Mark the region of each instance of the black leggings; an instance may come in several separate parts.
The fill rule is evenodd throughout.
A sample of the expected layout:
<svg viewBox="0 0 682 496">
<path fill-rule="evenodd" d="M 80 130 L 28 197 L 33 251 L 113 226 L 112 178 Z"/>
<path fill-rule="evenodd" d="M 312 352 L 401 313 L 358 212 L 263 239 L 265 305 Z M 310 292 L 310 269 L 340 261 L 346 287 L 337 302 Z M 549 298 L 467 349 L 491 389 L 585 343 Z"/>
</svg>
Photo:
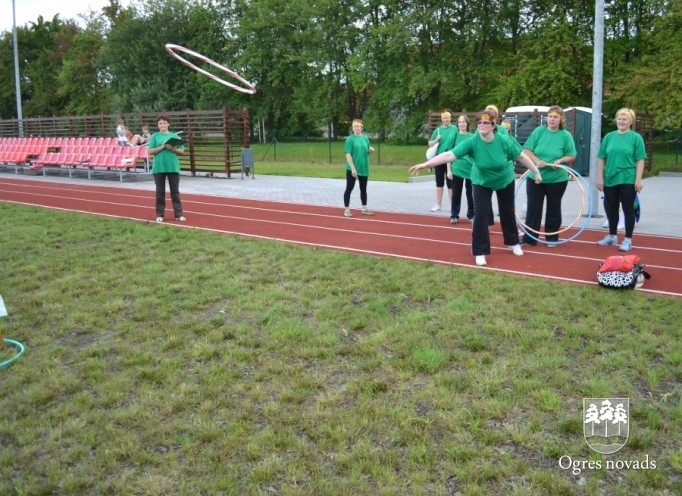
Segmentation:
<svg viewBox="0 0 682 496">
<path fill-rule="evenodd" d="M 610 235 L 616 235 L 619 217 L 619 206 L 622 207 L 625 225 L 625 237 L 631 238 L 634 230 L 635 221 L 634 204 L 636 193 L 634 184 L 622 184 L 609 187 L 604 186 L 604 209 L 608 219 Z"/>
<path fill-rule="evenodd" d="M 447 164 L 442 164 L 444 165 L 439 165 L 434 167 L 435 180 L 436 182 L 436 187 L 442 187 L 447 186 L 448 189 L 452 189 L 452 181 L 447 176 Z"/>
<path fill-rule="evenodd" d="M 547 201 L 545 217 L 545 233 L 555 233 L 561 230 L 562 218 L 562 199 L 567 187 L 568 182 L 564 181 L 556 183 L 546 183 L 536 184 L 534 180 L 526 181 L 527 209 L 525 223 L 533 237 L 540 238 L 540 233 L 545 197 Z M 557 242 L 559 239 L 559 234 L 544 235 L 547 242 Z M 535 245 L 537 241 L 527 234 L 524 234 L 523 241 L 531 245 Z"/>
<path fill-rule="evenodd" d="M 344 193 L 344 204 L 347 209 L 350 205 L 350 199 L 351 193 L 355 187 L 356 179 L 352 174 L 350 170 L 346 169 L 346 189 Z M 367 188 L 368 176 L 363 176 L 357 175 L 357 181 L 359 182 L 360 194 L 361 202 L 363 207 L 367 205 Z"/>
<path fill-rule="evenodd" d="M 474 208 L 472 188 L 471 180 L 463 178 L 453 174 L 452 185 L 451 218 L 458 218 L 459 216 L 461 205 L 462 191 L 465 190 L 467 203 L 467 219 L 473 219 L 474 213 Z"/>
</svg>

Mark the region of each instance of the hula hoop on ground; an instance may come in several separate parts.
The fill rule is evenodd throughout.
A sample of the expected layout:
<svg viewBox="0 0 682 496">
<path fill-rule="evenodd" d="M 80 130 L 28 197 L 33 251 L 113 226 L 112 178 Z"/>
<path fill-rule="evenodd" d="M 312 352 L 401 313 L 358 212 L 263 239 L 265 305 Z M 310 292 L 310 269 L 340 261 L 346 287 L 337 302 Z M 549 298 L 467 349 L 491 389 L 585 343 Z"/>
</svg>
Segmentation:
<svg viewBox="0 0 682 496">
<path fill-rule="evenodd" d="M 517 210 L 516 215 L 517 223 L 526 235 L 537 242 L 556 245 L 560 244 L 564 244 L 576 238 L 587 228 L 592 217 L 592 210 L 593 198 L 589 191 L 589 187 L 584 178 L 578 174 L 571 168 L 563 165 L 559 165 L 556 167 L 566 170 L 568 174 L 576 180 L 580 188 L 582 201 L 580 209 L 575 219 L 566 228 L 550 233 L 542 233 L 527 226 L 521 219 Z M 587 206 L 588 213 L 585 222 L 581 228 L 572 236 L 563 240 L 553 241 L 547 241 L 538 237 L 542 234 L 546 235 L 558 235 L 572 228 L 578 221 L 582 215 Z M 527 170 L 520 178 L 515 189 L 515 199 L 517 198 L 520 189 L 527 179 L 531 171 Z"/>
<path fill-rule="evenodd" d="M 11 358 L 0 363 L 0 369 L 10 364 L 16 360 L 24 353 L 25 349 L 23 345 L 20 342 L 5 338 L 3 338 L 3 342 L 16 346 L 20 351 Z"/>
<path fill-rule="evenodd" d="M 204 75 L 228 87 L 247 94 L 256 94 L 256 87 L 250 83 L 239 74 L 220 64 L 209 58 L 187 48 L 176 44 L 169 43 L 165 45 L 165 49 L 174 57 L 187 66 Z M 174 51 L 178 50 L 192 56 L 223 71 L 231 77 L 236 79 L 242 83 L 245 87 L 239 86 L 224 80 L 213 74 L 197 66 L 184 58 Z"/>
</svg>

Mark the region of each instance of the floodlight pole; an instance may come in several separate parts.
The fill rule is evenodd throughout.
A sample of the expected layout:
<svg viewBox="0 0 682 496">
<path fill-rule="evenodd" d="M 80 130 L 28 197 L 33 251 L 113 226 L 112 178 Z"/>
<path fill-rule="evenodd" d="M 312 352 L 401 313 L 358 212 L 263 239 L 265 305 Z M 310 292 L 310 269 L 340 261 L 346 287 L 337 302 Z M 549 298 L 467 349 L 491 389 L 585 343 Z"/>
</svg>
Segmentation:
<svg viewBox="0 0 682 496">
<path fill-rule="evenodd" d="M 593 217 L 597 216 L 600 196 L 597 186 L 597 154 L 601 140 L 601 126 L 603 83 L 603 58 L 604 36 L 604 0 L 596 0 L 595 11 L 594 45 L 593 66 L 591 133 L 590 151 L 591 149 L 589 180 L 589 185 L 592 196 L 595 200 L 592 204 L 590 215 Z"/>
<path fill-rule="evenodd" d="M 14 61 L 15 83 L 16 100 L 18 124 L 19 137 L 23 137 L 23 120 L 21 98 L 21 91 L 19 73 L 19 62 L 18 51 L 17 32 L 16 23 L 15 0 L 12 0 L 13 20 L 13 43 Z"/>
</svg>

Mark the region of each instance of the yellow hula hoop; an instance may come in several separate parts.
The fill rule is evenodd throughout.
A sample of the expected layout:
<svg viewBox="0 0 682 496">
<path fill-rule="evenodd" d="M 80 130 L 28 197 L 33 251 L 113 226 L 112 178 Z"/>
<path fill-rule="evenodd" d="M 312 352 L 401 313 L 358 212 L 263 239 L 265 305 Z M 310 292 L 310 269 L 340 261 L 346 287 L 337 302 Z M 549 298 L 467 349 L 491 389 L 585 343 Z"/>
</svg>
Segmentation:
<svg viewBox="0 0 682 496">
<path fill-rule="evenodd" d="M 515 214 L 517 219 L 517 223 L 525 229 L 538 236 L 544 235 L 547 236 L 552 236 L 561 234 L 573 228 L 580 219 L 586 206 L 586 194 L 582 182 L 575 172 L 569 167 L 563 165 L 559 165 L 556 167 L 566 170 L 571 177 L 577 182 L 581 191 L 581 196 L 582 202 L 578 213 L 575 219 L 563 229 L 553 232 L 542 232 L 531 228 L 524 223 L 518 213 L 518 211 L 515 207 Z M 519 185 L 524 181 L 528 179 L 528 175 L 533 171 L 527 170 L 519 179 Z"/>
<path fill-rule="evenodd" d="M 172 56 L 187 66 L 204 75 L 228 87 L 247 94 L 256 94 L 256 87 L 250 83 L 239 74 L 220 64 L 209 58 L 187 48 L 176 44 L 168 43 L 164 47 Z M 236 79 L 244 85 L 243 87 L 234 84 L 224 80 L 213 74 L 197 66 L 176 53 L 176 50 L 185 53 L 219 69 L 227 74 L 231 77 Z"/>
</svg>

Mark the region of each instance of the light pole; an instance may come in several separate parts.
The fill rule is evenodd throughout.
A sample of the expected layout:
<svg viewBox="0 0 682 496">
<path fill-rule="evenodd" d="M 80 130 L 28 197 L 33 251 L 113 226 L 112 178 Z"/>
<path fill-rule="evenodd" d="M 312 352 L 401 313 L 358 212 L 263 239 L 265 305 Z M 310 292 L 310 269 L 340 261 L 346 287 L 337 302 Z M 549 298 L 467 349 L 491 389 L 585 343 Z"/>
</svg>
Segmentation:
<svg viewBox="0 0 682 496">
<path fill-rule="evenodd" d="M 13 18 L 13 43 L 14 61 L 15 83 L 16 100 L 18 123 L 18 127 L 19 137 L 23 137 L 23 122 L 21 98 L 21 91 L 19 73 L 19 62 L 18 51 L 17 32 L 16 23 L 15 0 L 12 0 Z"/>
<path fill-rule="evenodd" d="M 592 111 L 590 153 L 591 154 L 590 161 L 589 184 L 591 193 L 596 201 L 592 202 L 592 210 L 591 215 L 596 218 L 598 211 L 598 204 L 599 192 L 596 187 L 597 179 L 597 154 L 601 140 L 601 124 L 603 80 L 603 56 L 604 34 L 604 0 L 596 0 L 595 11 L 594 45 L 593 66 L 592 103 Z"/>
</svg>

